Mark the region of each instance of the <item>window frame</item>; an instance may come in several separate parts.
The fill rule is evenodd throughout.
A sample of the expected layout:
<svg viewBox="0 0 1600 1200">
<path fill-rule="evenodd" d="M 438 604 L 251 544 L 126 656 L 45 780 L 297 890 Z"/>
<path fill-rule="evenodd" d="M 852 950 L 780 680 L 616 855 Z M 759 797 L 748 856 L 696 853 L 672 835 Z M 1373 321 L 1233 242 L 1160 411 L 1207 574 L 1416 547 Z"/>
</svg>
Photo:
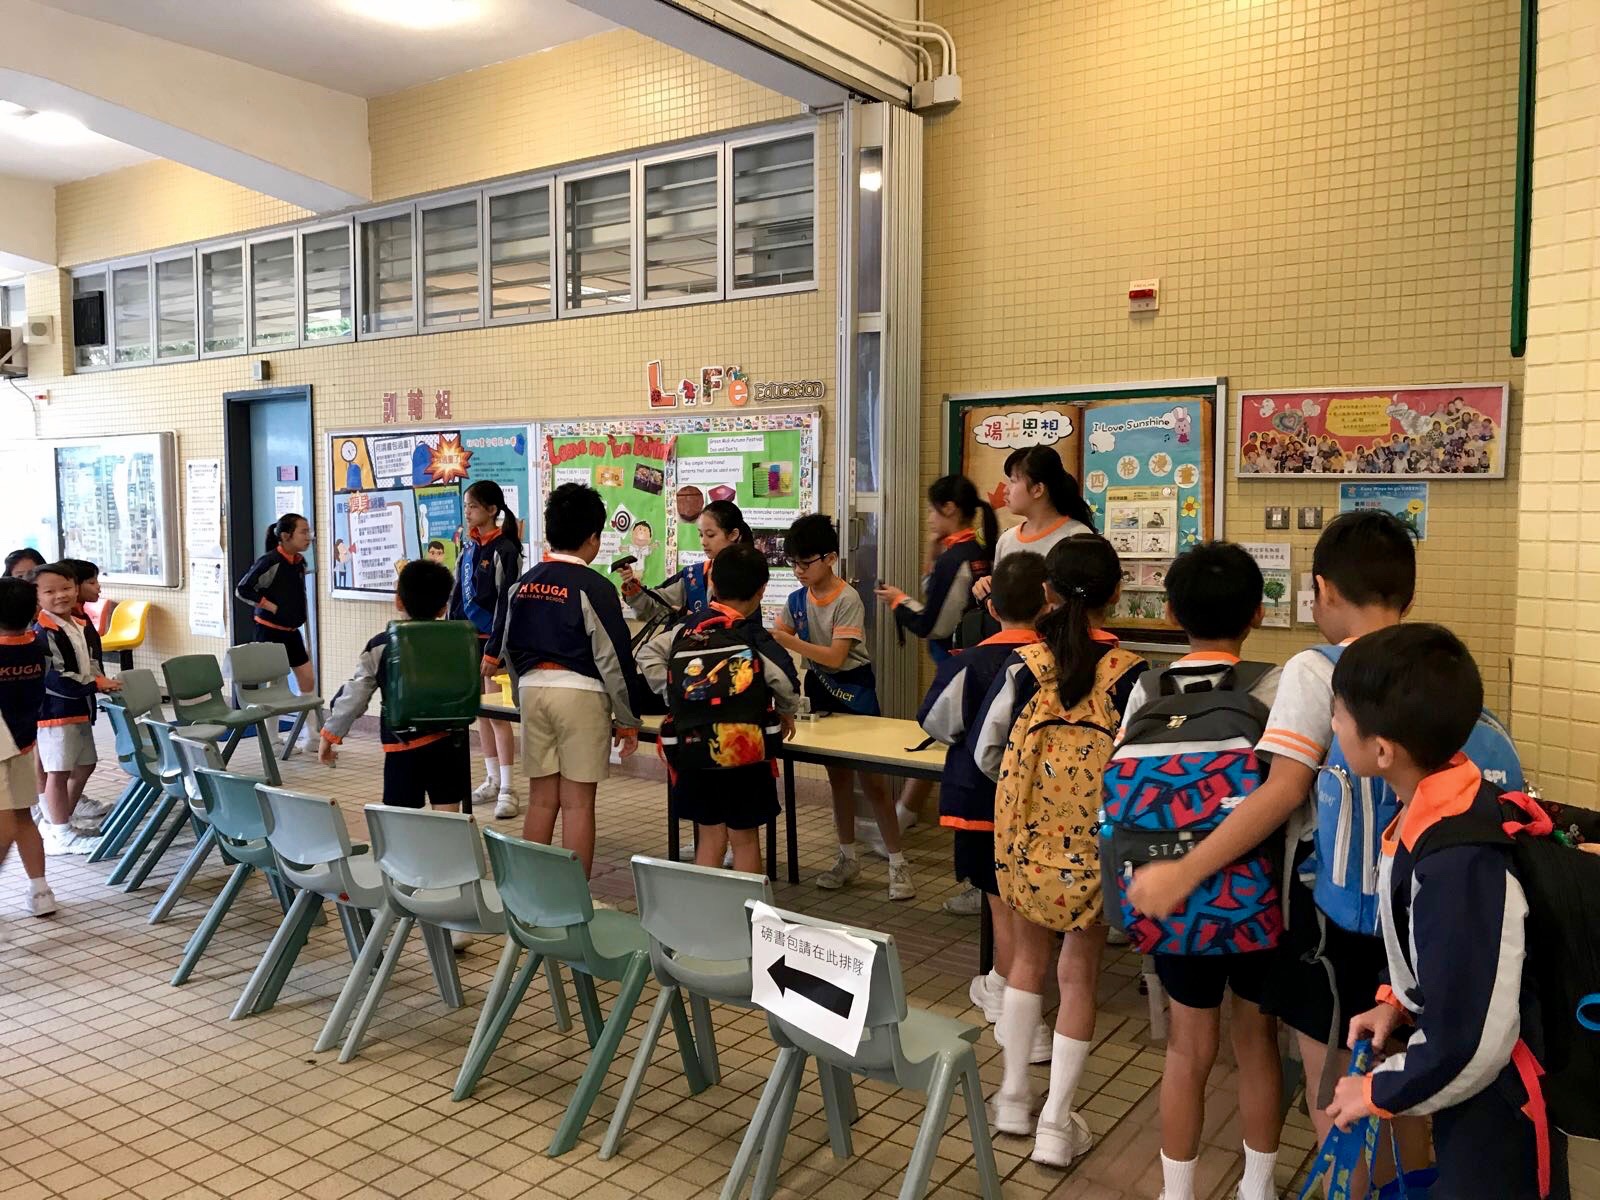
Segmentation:
<svg viewBox="0 0 1600 1200">
<path fill-rule="evenodd" d="M 197 361 L 202 344 L 200 332 L 200 264 L 198 248 L 191 246 L 184 249 L 154 253 L 150 256 L 152 295 L 152 365 Z M 188 259 L 191 265 L 191 315 L 195 349 L 192 354 L 165 356 L 160 355 L 160 292 L 157 282 L 157 271 L 160 264 Z"/>
<path fill-rule="evenodd" d="M 727 298 L 730 259 L 728 248 L 731 241 L 730 208 L 731 186 L 727 171 L 730 160 L 723 142 L 693 146 L 636 160 L 637 180 L 634 207 L 635 223 L 637 309 L 656 309 L 722 301 Z M 648 298 L 646 274 L 649 244 L 648 240 L 645 180 L 650 167 L 664 164 L 708 157 L 714 161 L 716 173 L 715 184 L 716 246 L 712 261 L 715 265 L 716 285 L 713 291 L 695 295 Z"/>
<path fill-rule="evenodd" d="M 456 190 L 429 196 L 416 202 L 413 220 L 415 317 L 418 334 L 432 334 L 483 328 L 485 321 L 487 300 L 486 291 L 487 244 L 485 235 L 486 203 L 482 187 Z M 474 226 L 477 238 L 477 316 L 471 320 L 439 325 L 428 325 L 425 310 L 425 249 L 422 226 L 424 214 L 439 209 L 453 207 L 472 202 L 477 208 Z"/>
<path fill-rule="evenodd" d="M 69 315 L 77 294 L 76 280 L 98 275 L 102 280 L 101 292 L 104 298 L 104 319 L 106 330 L 105 349 L 108 360 L 105 364 L 83 364 L 79 362 L 74 329 L 72 352 L 74 374 L 93 373 L 115 369 L 114 352 L 113 308 L 110 289 L 111 283 L 111 261 L 74 268 L 69 272 L 68 307 Z"/>
<path fill-rule="evenodd" d="M 483 327 L 491 327 L 552 321 L 557 320 L 559 298 L 563 294 L 562 247 L 558 221 L 556 178 L 554 174 L 542 174 L 482 189 L 481 218 L 482 278 L 483 304 L 482 309 Z M 545 313 L 526 316 L 495 317 L 493 313 L 492 254 L 492 230 L 491 207 L 493 199 L 542 189 L 546 194 L 550 249 L 550 295 Z"/>
<path fill-rule="evenodd" d="M 558 173 L 554 177 L 559 206 L 555 215 L 559 220 L 559 236 L 552 251 L 559 254 L 559 270 L 556 274 L 560 284 L 556 307 L 558 319 L 588 318 L 607 313 L 638 312 L 641 287 L 642 260 L 639 209 L 641 202 L 639 160 L 630 158 L 572 172 Z M 619 174 L 627 174 L 629 178 L 629 216 L 627 222 L 630 240 L 630 298 L 627 304 L 602 304 L 590 309 L 569 307 L 567 295 L 567 222 L 566 188 L 569 184 Z"/>
<path fill-rule="evenodd" d="M 355 239 L 355 217 L 348 216 L 340 219 L 311 223 L 297 228 L 296 258 L 298 279 L 297 298 L 299 313 L 297 330 L 299 349 L 351 343 L 356 340 L 359 323 L 358 280 Z M 308 339 L 306 333 L 308 277 L 306 271 L 304 240 L 306 236 L 340 229 L 345 230 L 348 255 L 347 267 L 350 283 L 350 333 L 337 337 Z"/>
<path fill-rule="evenodd" d="M 819 287 L 818 279 L 820 210 L 818 180 L 818 129 L 814 123 L 808 127 L 764 130 L 723 139 L 726 211 L 725 230 L 725 275 L 727 300 L 745 299 L 815 290 Z M 803 138 L 808 137 L 811 143 L 812 236 L 811 241 L 811 278 L 804 281 L 767 285 L 741 286 L 737 284 L 734 263 L 737 251 L 735 232 L 736 225 L 734 158 L 736 151 L 754 146 Z"/>
<path fill-rule="evenodd" d="M 357 341 L 378 340 L 419 334 L 421 317 L 419 231 L 420 225 L 414 201 L 355 213 L 352 218 L 355 242 L 356 281 L 356 307 L 355 336 Z M 363 227 L 376 221 L 392 219 L 407 214 L 410 220 L 411 272 L 411 317 L 403 326 L 386 330 L 367 331 L 363 328 L 367 318 L 367 253 Z"/>
<path fill-rule="evenodd" d="M 195 245 L 196 265 L 197 347 L 201 360 L 238 356 L 248 353 L 251 334 L 249 316 L 249 257 L 246 240 L 242 238 L 227 238 Z M 205 316 L 204 293 L 204 259 L 206 255 L 237 249 L 241 259 L 241 329 L 242 341 L 239 348 L 209 351 L 205 348 L 209 329 Z"/>
<path fill-rule="evenodd" d="M 107 292 L 107 343 L 110 353 L 111 369 L 124 370 L 153 365 L 155 361 L 154 316 L 154 274 L 150 254 L 113 259 L 106 264 Z M 147 341 L 151 357 L 144 361 L 118 362 L 117 310 L 115 300 L 116 272 L 143 267 L 146 277 L 145 283 L 147 314 Z"/>
<path fill-rule="evenodd" d="M 247 238 L 245 244 L 246 318 L 245 353 L 252 354 L 298 349 L 301 345 L 302 306 L 300 294 L 300 237 L 297 227 L 261 233 Z M 293 340 L 263 343 L 256 341 L 256 305 L 253 254 L 254 247 L 280 241 L 289 241 L 292 270 L 290 285 L 294 311 L 294 335 Z"/>
</svg>

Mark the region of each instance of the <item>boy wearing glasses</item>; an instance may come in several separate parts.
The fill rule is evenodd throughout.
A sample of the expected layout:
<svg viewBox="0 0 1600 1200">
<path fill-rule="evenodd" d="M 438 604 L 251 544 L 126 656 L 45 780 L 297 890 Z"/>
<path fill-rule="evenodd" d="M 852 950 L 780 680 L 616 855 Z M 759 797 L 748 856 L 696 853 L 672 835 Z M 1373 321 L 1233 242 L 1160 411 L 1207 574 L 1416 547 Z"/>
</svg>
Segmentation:
<svg viewBox="0 0 1600 1200">
<path fill-rule="evenodd" d="M 840 538 L 830 516 L 813 513 L 795 520 L 785 538 L 785 553 L 803 587 L 791 594 L 772 634 L 777 643 L 806 661 L 802 689 L 814 711 L 879 716 L 873 668 L 865 646 L 865 608 L 861 595 L 836 573 Z M 861 869 L 855 838 L 855 783 L 858 773 L 889 856 L 888 897 L 894 901 L 913 899 L 916 890 L 900 844 L 900 830 L 892 796 L 882 776 L 831 765 L 827 768 L 840 851 L 834 865 L 815 879 L 818 887 L 838 890 L 857 879 Z"/>
</svg>

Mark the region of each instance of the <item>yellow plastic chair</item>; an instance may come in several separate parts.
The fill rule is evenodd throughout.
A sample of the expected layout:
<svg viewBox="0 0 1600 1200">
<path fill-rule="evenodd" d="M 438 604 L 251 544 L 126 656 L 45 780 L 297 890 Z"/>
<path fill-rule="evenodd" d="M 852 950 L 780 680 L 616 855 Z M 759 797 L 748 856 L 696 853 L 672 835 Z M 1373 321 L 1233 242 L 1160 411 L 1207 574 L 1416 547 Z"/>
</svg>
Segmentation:
<svg viewBox="0 0 1600 1200">
<path fill-rule="evenodd" d="M 107 653 L 118 653 L 119 665 L 123 671 L 133 668 L 133 649 L 143 644 L 146 636 L 151 602 L 142 600 L 119 601 L 112 610 L 109 627 L 102 639 L 102 648 Z"/>
</svg>

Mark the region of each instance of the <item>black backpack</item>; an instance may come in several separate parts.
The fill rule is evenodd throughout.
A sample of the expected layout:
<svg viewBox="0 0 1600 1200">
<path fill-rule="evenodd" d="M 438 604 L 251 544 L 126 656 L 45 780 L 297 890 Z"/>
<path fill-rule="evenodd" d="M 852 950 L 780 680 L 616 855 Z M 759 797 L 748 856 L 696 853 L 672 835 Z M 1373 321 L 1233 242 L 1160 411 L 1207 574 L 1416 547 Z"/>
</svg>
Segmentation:
<svg viewBox="0 0 1600 1200">
<path fill-rule="evenodd" d="M 674 772 L 749 766 L 773 759 L 782 734 L 765 676 L 760 652 L 737 621 L 725 616 L 710 618 L 680 632 L 673 642 L 668 658 L 667 714 L 660 737 L 661 750 Z"/>
<path fill-rule="evenodd" d="M 1528 904 L 1525 932 L 1527 980 L 1537 1001 L 1544 1042 L 1540 1062 L 1545 1072 L 1541 1082 L 1550 1122 L 1571 1136 L 1600 1139 L 1600 947 L 1600 856 L 1575 849 L 1581 823 L 1561 829 L 1539 802 L 1520 792 L 1506 792 L 1499 795 L 1503 822 L 1498 825 L 1469 813 L 1443 820 L 1424 833 L 1413 850 L 1414 862 L 1449 846 L 1485 844 L 1506 846 Z"/>
</svg>

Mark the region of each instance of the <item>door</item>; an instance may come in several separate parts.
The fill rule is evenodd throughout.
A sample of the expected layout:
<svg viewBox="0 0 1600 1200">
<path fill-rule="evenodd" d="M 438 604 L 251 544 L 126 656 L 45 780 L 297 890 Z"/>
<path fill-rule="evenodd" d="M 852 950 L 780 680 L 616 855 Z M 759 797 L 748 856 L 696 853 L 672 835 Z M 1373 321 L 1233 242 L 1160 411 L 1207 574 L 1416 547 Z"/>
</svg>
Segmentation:
<svg viewBox="0 0 1600 1200">
<path fill-rule="evenodd" d="M 230 393 L 224 397 L 226 408 L 227 501 L 230 581 L 238 580 L 263 551 L 266 527 L 291 511 L 308 518 L 316 535 L 312 473 L 312 400 L 310 387 Z M 319 662 L 317 630 L 316 585 L 317 547 L 315 541 L 307 554 L 307 646 L 315 672 Z M 232 603 L 234 643 L 251 640 L 251 609 L 236 598 Z"/>
</svg>

